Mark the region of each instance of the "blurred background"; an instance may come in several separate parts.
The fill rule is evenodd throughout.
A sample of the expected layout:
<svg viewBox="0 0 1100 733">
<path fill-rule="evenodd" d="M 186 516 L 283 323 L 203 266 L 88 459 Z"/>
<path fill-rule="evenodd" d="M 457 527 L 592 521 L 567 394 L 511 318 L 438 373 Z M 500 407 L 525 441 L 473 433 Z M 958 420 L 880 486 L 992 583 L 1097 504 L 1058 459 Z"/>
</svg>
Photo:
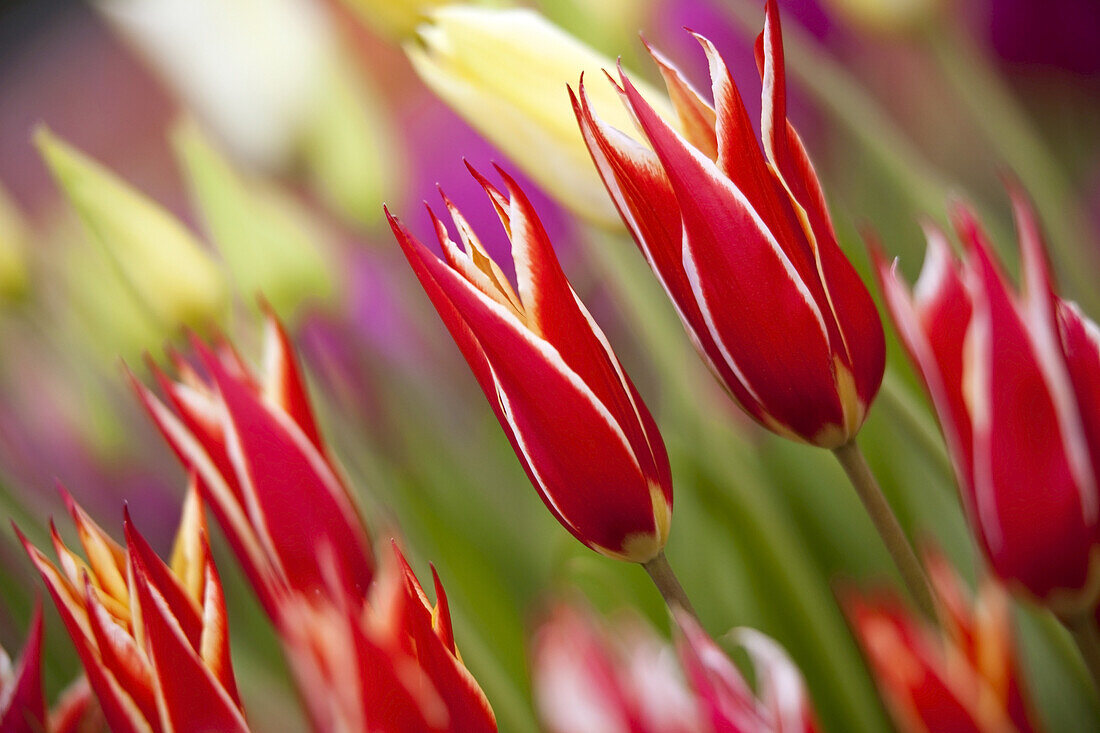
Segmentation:
<svg viewBox="0 0 1100 733">
<path fill-rule="evenodd" d="M 526 642 L 548 600 L 577 588 L 604 612 L 631 605 L 667 629 L 663 605 L 642 570 L 600 557 L 575 543 L 540 505 L 466 367 L 405 263 L 380 214 L 383 201 L 425 239 L 430 231 L 419 204 L 441 184 L 498 256 L 507 244 L 491 208 L 462 165 L 515 167 L 422 84 L 405 54 L 435 2 L 407 0 L 11 0 L 0 4 L 0 517 L 13 519 L 35 542 L 46 538 L 46 518 L 64 512 L 53 485 L 60 480 L 103 526 L 120 534 L 122 502 L 158 550 L 168 550 L 185 478 L 124 386 L 119 360 L 141 373 L 144 354 L 159 360 L 184 326 L 227 332 L 251 357 L 258 354 L 256 295 L 262 291 L 289 325 L 306 365 L 325 430 L 377 535 L 403 535 L 419 571 L 434 561 L 448 590 L 462 655 L 490 697 L 503 730 L 534 731 Z M 922 258 L 921 216 L 941 220 L 952 196 L 975 203 L 1009 264 L 1016 248 L 1000 176 L 1010 171 L 1029 189 L 1043 218 L 1063 292 L 1097 317 L 1100 195 L 1100 13 L 1093 0 L 789 0 L 781 2 L 791 84 L 792 112 L 824 182 L 843 247 L 866 276 L 859 226 L 873 226 L 911 279 Z M 838 583 L 895 582 L 886 553 L 831 456 L 764 434 L 741 416 L 701 367 L 668 304 L 625 233 L 589 227 L 527 184 L 572 283 L 604 329 L 657 418 L 670 450 L 677 494 L 669 556 L 710 633 L 750 624 L 781 640 L 804 671 L 822 720 L 832 730 L 883 730 L 885 717 L 833 595 Z M 655 81 L 638 32 L 707 88 L 704 58 L 684 26 L 710 36 L 726 58 L 753 116 L 759 114 L 759 82 L 750 46 L 762 23 L 762 2 L 734 0 L 548 0 L 528 4 L 604 54 Z M 976 569 L 942 441 L 921 391 L 891 336 L 888 373 L 861 442 L 905 526 L 941 546 L 972 579 Z M 216 265 L 204 299 L 161 304 L 120 265 L 128 238 L 161 234 L 90 225 L 85 207 L 98 192 L 62 192 L 36 148 L 55 135 L 115 172 L 143 205 L 161 210 Z M 1021 606 L 1016 613 L 1028 680 L 1049 730 L 1100 730 L 1100 707 L 1061 628 L 1045 612 Z M 285 729 L 300 717 L 273 638 L 223 547 L 218 548 L 229 599 L 235 665 L 251 720 L 259 730 Z M 0 644 L 13 653 L 21 646 L 38 581 L 6 523 L 0 530 Z M 78 662 L 56 617 L 47 617 L 47 684 L 54 693 L 78 674 Z"/>
</svg>

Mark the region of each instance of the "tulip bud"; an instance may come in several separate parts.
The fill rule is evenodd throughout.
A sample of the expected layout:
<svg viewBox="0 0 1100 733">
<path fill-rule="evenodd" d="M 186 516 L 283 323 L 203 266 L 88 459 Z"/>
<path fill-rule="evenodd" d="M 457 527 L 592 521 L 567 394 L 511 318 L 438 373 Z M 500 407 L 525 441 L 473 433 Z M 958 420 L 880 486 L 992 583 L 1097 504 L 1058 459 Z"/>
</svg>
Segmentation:
<svg viewBox="0 0 1100 733">
<path fill-rule="evenodd" d="M 27 286 L 27 274 L 25 257 L 26 233 L 23 223 L 14 203 L 10 201 L 4 190 L 0 187 L 0 302 L 17 299 L 25 293 Z"/>
<path fill-rule="evenodd" d="M 735 401 L 759 423 L 778 434 L 826 448 L 840 447 L 854 438 L 881 383 L 885 357 L 883 330 L 870 295 L 839 247 L 820 185 L 800 140 L 786 117 L 785 74 L 778 11 L 774 0 L 769 0 L 764 30 L 756 42 L 757 58 L 763 81 L 763 155 L 739 93 L 721 57 L 709 40 L 697 35 L 709 61 L 714 106 L 698 95 L 671 63 L 653 51 L 676 110 L 681 133 L 649 103 L 623 71 L 619 71 L 622 99 L 637 119 L 646 142 L 638 142 L 620 131 L 629 129 L 597 115 L 584 79 L 573 99 L 575 113 L 594 162 L 627 227 L 677 309 L 685 328 L 704 360 Z"/>
<path fill-rule="evenodd" d="M 402 733 L 409 731 L 489 733 L 496 730 L 495 715 L 480 687 L 461 661 L 455 642 L 444 588 L 432 568 L 437 603 L 432 604 L 396 544 L 391 554 L 386 552 L 368 597 L 350 595 L 338 582 L 322 593 L 290 593 L 279 598 L 276 625 L 316 731 L 376 731 L 380 733 Z M 333 556 L 322 543 L 317 549 L 329 578 L 338 577 Z"/>
<path fill-rule="evenodd" d="M 607 556 L 644 564 L 658 555 L 667 541 L 672 507 L 671 477 L 666 452 L 657 427 L 602 333 L 565 279 L 550 242 L 527 197 L 504 172 L 507 196 L 471 169 L 491 199 L 511 241 L 518 286 L 515 290 L 456 208 L 443 196 L 463 246 L 452 241 L 444 223 L 429 209 L 446 261 L 441 260 L 414 238 L 400 222 L 390 215 L 390 226 L 420 282 L 462 352 L 536 490 L 557 520 L 582 543 Z"/>
<path fill-rule="evenodd" d="M 279 312 L 292 312 L 309 298 L 324 298 L 332 292 L 330 267 L 318 245 L 323 239 L 318 227 L 292 199 L 273 188 L 242 179 L 222 156 L 204 140 L 196 127 L 185 124 L 175 131 L 173 141 L 191 187 L 192 194 L 201 210 L 212 239 L 222 256 L 239 292 L 249 297 L 259 293 Z"/>
<path fill-rule="evenodd" d="M 23 731 L 46 730 L 46 717 L 45 699 L 42 684 L 42 611 L 40 601 L 36 603 L 26 642 L 21 656 L 14 667 L 4 649 L 0 646 L 0 731 Z"/>
<path fill-rule="evenodd" d="M 162 562 L 125 516 L 126 548 L 116 544 L 66 493 L 62 493 L 76 527 L 85 558 L 68 549 L 51 523 L 51 537 L 58 560 L 57 566 L 20 534 L 21 542 L 44 580 L 77 651 L 110 729 L 126 733 L 153 730 L 210 730 L 248 732 L 230 661 L 227 621 L 224 596 L 207 541 L 202 505 L 196 487 L 190 486 L 176 543 L 188 548 L 171 567 Z M 79 706 L 68 711 L 69 718 L 79 712 Z"/>
<path fill-rule="evenodd" d="M 687 613 L 675 613 L 680 632 L 676 648 L 659 638 L 647 624 L 635 618 L 618 619 L 611 629 L 598 621 L 590 612 L 562 604 L 556 608 L 536 633 L 532 654 L 534 694 L 542 721 L 550 733 L 651 731 L 665 733 L 690 733 L 749 730 L 753 733 L 814 733 L 818 728 L 810 699 L 799 670 L 776 642 L 754 629 L 738 628 L 731 635 L 751 658 L 758 683 L 755 692 L 735 664 Z"/>
<path fill-rule="evenodd" d="M 203 324 L 221 318 L 227 309 L 228 296 L 223 274 L 199 243 L 185 227 L 159 206 L 134 190 L 105 168 L 55 136 L 43 127 L 35 135 L 36 144 L 59 185 L 84 222 L 89 233 L 102 247 L 104 253 L 122 275 L 127 285 L 162 328 L 172 329 L 182 324 Z"/>
<path fill-rule="evenodd" d="M 430 22 L 419 29 L 421 46 L 409 44 L 406 49 L 414 67 L 426 84 L 486 138 L 499 147 L 540 186 L 577 214 L 603 226 L 618 223 L 614 211 L 595 176 L 569 108 L 564 88 L 582 73 L 599 74 L 601 69 L 613 67 L 610 61 L 531 10 L 516 9 L 490 9 L 450 5 L 431 12 Z M 594 104 L 607 115 L 608 123 L 622 130 L 632 129 L 632 118 L 622 108 L 610 87 L 594 92 Z M 640 94 L 660 105 L 658 93 L 643 85 Z"/>
<path fill-rule="evenodd" d="M 974 731 L 978 733 L 1029 733 L 1037 728 L 1033 726 L 1023 694 L 1020 671 L 1013 644 L 1009 598 L 995 580 L 985 580 L 976 599 L 972 598 L 946 560 L 937 555 L 929 555 L 925 563 L 937 596 L 941 631 L 912 616 L 896 596 L 882 591 L 873 595 L 852 594 L 843 602 L 855 635 L 860 643 L 887 708 L 901 733 L 932 731 Z"/>
<path fill-rule="evenodd" d="M 1100 524 L 1096 467 L 1100 465 L 1100 330 L 1072 304 L 1061 300 L 1054 292 L 1038 226 L 1021 192 L 1012 190 L 1022 261 L 1022 293 L 1016 294 L 1006 280 L 975 217 L 964 206 L 955 207 L 955 227 L 967 253 L 961 261 L 952 254 L 946 235 L 930 225 L 926 226 L 928 245 L 924 266 L 912 293 L 874 245 L 872 249 L 887 305 L 901 339 L 929 392 L 947 443 L 971 529 L 995 571 L 1013 590 L 1027 593 L 1059 613 L 1073 615 L 1092 608 L 1100 591 L 1100 568 L 1097 564 Z"/>
<path fill-rule="evenodd" d="M 154 372 L 167 400 L 163 402 L 134 378 L 132 384 L 147 411 L 186 469 L 194 474 L 264 608 L 274 619 L 277 597 L 290 590 L 307 594 L 326 588 L 329 583 L 317 551 L 318 542 L 326 545 L 348 593 L 364 595 L 375 570 L 368 534 L 342 478 L 330 459 L 316 424 L 306 389 L 288 338 L 272 312 L 266 314 L 264 372 L 255 374 L 227 342 L 213 349 L 198 341 L 194 343 L 205 377 L 177 354 L 174 358 L 180 381 L 173 381 L 154 366 Z"/>
</svg>

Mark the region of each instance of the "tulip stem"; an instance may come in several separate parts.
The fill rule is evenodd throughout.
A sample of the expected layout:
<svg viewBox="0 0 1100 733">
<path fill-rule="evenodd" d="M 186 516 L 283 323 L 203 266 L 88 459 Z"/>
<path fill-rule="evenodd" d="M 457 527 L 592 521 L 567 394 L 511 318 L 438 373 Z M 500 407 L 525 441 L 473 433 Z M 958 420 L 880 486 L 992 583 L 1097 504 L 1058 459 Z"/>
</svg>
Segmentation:
<svg viewBox="0 0 1100 733">
<path fill-rule="evenodd" d="M 687 612 L 698 622 L 698 617 L 691 603 L 662 550 L 657 556 L 642 565 L 653 581 L 671 611 L 680 608 Z"/>
<path fill-rule="evenodd" d="M 928 579 L 910 543 L 857 444 L 854 439 L 833 451 L 848 477 L 894 561 L 911 596 L 923 613 L 930 619 L 936 619 L 935 603 Z"/>
<path fill-rule="evenodd" d="M 1062 620 L 1073 637 L 1080 651 L 1087 668 L 1092 678 L 1094 686 L 1100 691 L 1100 633 L 1097 628 L 1097 623 L 1092 613 L 1085 613 L 1078 616 Z"/>
</svg>

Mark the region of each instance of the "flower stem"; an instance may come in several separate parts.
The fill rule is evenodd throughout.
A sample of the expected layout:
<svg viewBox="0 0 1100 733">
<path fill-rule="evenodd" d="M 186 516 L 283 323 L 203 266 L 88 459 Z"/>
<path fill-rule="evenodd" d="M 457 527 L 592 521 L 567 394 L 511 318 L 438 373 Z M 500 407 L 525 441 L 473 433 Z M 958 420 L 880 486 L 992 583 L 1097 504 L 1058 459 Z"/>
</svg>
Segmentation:
<svg viewBox="0 0 1100 733">
<path fill-rule="evenodd" d="M 1078 616 L 1062 620 L 1074 639 L 1092 678 L 1094 686 L 1100 691 L 1100 633 L 1097 628 L 1097 623 L 1092 613 L 1085 613 Z"/>
<path fill-rule="evenodd" d="M 848 477 L 895 563 L 910 594 L 922 612 L 932 619 L 936 618 L 935 604 L 928 579 L 914 551 L 854 439 L 833 451 Z"/>
<path fill-rule="evenodd" d="M 698 620 L 697 615 L 681 584 L 670 566 L 663 550 L 657 556 L 642 565 L 653 581 L 671 611 L 679 607 Z"/>
</svg>

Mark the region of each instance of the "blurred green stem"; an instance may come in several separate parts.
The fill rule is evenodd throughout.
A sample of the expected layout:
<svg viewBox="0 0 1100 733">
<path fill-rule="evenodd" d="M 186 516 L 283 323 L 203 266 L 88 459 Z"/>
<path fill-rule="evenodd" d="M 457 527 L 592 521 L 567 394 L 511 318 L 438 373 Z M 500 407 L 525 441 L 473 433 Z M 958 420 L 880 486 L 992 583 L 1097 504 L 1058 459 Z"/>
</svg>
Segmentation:
<svg viewBox="0 0 1100 733">
<path fill-rule="evenodd" d="M 671 612 L 677 608 L 681 608 L 698 621 L 697 615 L 681 584 L 670 566 L 663 550 L 657 556 L 642 565 L 651 578 L 664 599 Z"/>
<path fill-rule="evenodd" d="M 936 619 L 935 605 L 929 581 L 911 545 L 857 444 L 854 439 L 833 451 L 857 493 L 896 565 L 910 594 L 922 612 L 930 619 Z"/>
<path fill-rule="evenodd" d="M 1100 633 L 1097 628 L 1097 623 L 1093 613 L 1088 612 L 1064 621 L 1079 649 L 1091 676 L 1095 687 L 1100 691 Z"/>
<path fill-rule="evenodd" d="M 1064 275 L 1073 297 L 1094 309 L 1097 305 L 1095 282 L 1100 266 L 1089 244 L 1090 224 L 1074 193 L 1072 183 L 1060 168 L 1055 156 L 1001 77 L 990 64 L 986 56 L 948 12 L 941 23 L 934 26 L 926 36 L 928 45 L 946 80 L 998 154 L 1020 180 L 1033 199 L 1050 234 L 1050 242 L 1060 274 Z"/>
</svg>

